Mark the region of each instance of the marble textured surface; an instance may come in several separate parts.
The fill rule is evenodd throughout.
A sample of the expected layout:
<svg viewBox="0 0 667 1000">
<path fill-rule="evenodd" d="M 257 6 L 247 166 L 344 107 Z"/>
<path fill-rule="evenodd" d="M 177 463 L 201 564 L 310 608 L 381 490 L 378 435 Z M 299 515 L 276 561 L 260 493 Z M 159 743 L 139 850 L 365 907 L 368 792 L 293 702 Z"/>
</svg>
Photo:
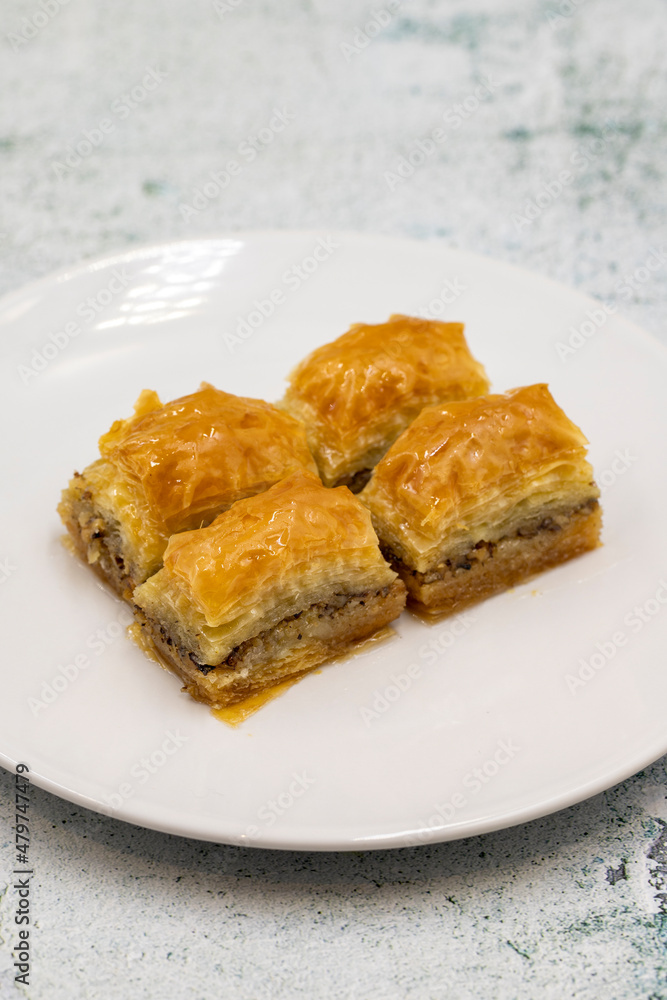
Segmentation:
<svg viewBox="0 0 667 1000">
<path fill-rule="evenodd" d="M 392 2 L 227 0 L 133 4 L 126 0 L 4 0 L 0 20 L 0 291 L 5 292 L 58 267 L 139 243 L 246 228 L 354 229 L 431 238 L 527 266 L 620 306 L 624 314 L 663 339 L 667 265 L 645 277 L 644 261 L 667 238 L 665 8 L 663 0 L 396 0 Z M 542 821 L 460 843 L 375 854 L 327 855 L 253 851 L 188 841 L 139 829 L 80 810 L 45 793 L 33 791 L 35 953 L 31 988 L 14 988 L 9 952 L 14 901 L 7 888 L 12 828 L 12 777 L 0 771 L 0 996 L 55 1000 L 135 998 L 352 998 L 356 1000 L 514 998 L 667 998 L 667 758 L 607 793 Z M 428 156 L 404 178 L 414 154 L 420 141 Z M 213 172 L 219 191 L 196 200 Z M 227 184 L 223 172 L 231 158 L 242 163 Z M 428 147 L 435 128 L 446 137 Z"/>
</svg>

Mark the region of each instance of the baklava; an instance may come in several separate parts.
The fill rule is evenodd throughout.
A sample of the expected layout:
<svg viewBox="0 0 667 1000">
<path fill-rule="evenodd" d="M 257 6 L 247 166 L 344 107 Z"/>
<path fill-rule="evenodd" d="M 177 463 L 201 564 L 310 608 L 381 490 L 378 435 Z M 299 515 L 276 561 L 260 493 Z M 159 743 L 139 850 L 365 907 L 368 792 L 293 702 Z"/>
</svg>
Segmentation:
<svg viewBox="0 0 667 1000">
<path fill-rule="evenodd" d="M 172 535 L 164 555 L 163 568 L 134 591 L 135 613 L 141 629 L 140 645 L 152 644 L 164 662 L 178 673 L 191 697 L 220 709 L 285 681 L 302 675 L 328 660 L 348 652 L 398 616 L 405 604 L 405 587 L 381 555 L 368 511 L 346 488 L 326 489 L 315 475 L 304 471 L 294 473 L 262 494 L 239 501 L 205 528 Z"/>
<path fill-rule="evenodd" d="M 231 395 L 204 383 L 199 391 L 163 405 L 154 391 L 142 391 L 131 418 L 117 421 L 99 441 L 100 458 L 73 477 L 57 509 L 79 552 L 121 596 L 127 596 L 159 568 L 170 535 L 206 525 L 238 500 L 262 492 L 298 468 L 316 470 L 302 425 L 283 411 L 264 401 Z"/>
<path fill-rule="evenodd" d="M 592 468 L 586 457 L 586 437 L 558 406 L 544 383 L 472 400 L 445 404 L 424 410 L 379 463 L 360 497 L 368 506 L 385 555 L 407 585 L 410 600 L 430 611 L 448 613 L 459 609 L 598 546 L 602 515 Z"/>
<path fill-rule="evenodd" d="M 470 354 L 461 323 L 447 323 L 393 314 L 387 322 L 375 325 L 357 324 L 336 340 L 317 349 L 302 361 L 291 374 L 287 391 L 280 405 L 305 424 L 311 450 L 316 460 L 323 483 L 328 486 L 346 484 L 356 493 L 365 485 L 372 469 L 394 441 L 426 406 L 442 402 L 476 397 L 488 392 L 489 384 L 482 366 Z"/>
</svg>

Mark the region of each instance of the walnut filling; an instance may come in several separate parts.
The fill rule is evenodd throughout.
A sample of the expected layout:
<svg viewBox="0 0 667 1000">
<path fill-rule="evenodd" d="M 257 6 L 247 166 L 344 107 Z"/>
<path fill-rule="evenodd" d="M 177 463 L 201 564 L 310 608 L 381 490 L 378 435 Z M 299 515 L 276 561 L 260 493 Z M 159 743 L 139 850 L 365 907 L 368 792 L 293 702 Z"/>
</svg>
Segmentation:
<svg viewBox="0 0 667 1000">
<path fill-rule="evenodd" d="M 180 658 L 189 658 L 200 673 L 205 676 L 217 669 L 234 670 L 241 666 L 247 668 L 258 662 L 262 662 L 284 648 L 286 643 L 295 645 L 311 634 L 316 622 L 326 618 L 332 621 L 342 613 L 347 613 L 356 606 L 363 607 L 370 598 L 385 598 L 389 593 L 391 586 L 386 586 L 376 591 L 368 591 L 353 595 L 341 593 L 332 594 L 328 601 L 315 604 L 283 620 L 276 626 L 266 630 L 236 646 L 223 661 L 217 664 L 205 664 L 182 646 L 176 644 L 164 628 L 152 619 L 145 618 L 150 629 L 159 632 L 162 642 L 173 648 Z"/>
<path fill-rule="evenodd" d="M 355 650 L 360 643 L 381 632 L 404 609 L 406 597 L 405 586 L 399 579 L 389 585 L 353 594 L 337 592 L 284 619 L 276 625 L 239 644 L 218 664 L 203 663 L 182 646 L 182 641 L 169 635 L 166 629 L 135 606 L 135 616 L 140 629 L 134 640 L 143 648 L 152 648 L 163 664 L 173 670 L 184 682 L 185 688 L 191 696 L 214 707 L 228 706 L 291 678 L 297 678 L 334 658 Z"/>
<path fill-rule="evenodd" d="M 122 555 L 123 547 L 118 524 L 109 523 L 94 506 L 91 490 L 85 489 L 71 502 L 66 515 L 65 524 L 79 551 L 89 564 L 101 574 L 121 596 L 125 596 L 125 591 L 133 589 L 135 583 Z M 75 473 L 75 479 L 83 479 L 80 473 Z"/>
<path fill-rule="evenodd" d="M 495 542 L 481 541 L 465 553 L 452 558 L 441 559 L 438 563 L 424 573 L 409 568 L 387 545 L 380 546 L 384 556 L 395 569 L 400 568 L 403 574 L 409 573 L 420 586 L 430 584 L 468 571 L 493 559 L 498 547 L 509 540 L 532 539 L 540 534 L 550 532 L 555 534 L 563 530 L 577 513 L 592 513 L 599 505 L 597 499 L 591 499 L 566 511 L 555 512 L 545 517 L 532 519 L 522 526 L 512 535 L 503 536 Z"/>
<path fill-rule="evenodd" d="M 354 494 L 358 494 L 367 484 L 370 479 L 373 470 L 369 468 L 358 471 L 350 476 L 344 476 L 336 481 L 335 486 L 345 485 Z"/>
</svg>

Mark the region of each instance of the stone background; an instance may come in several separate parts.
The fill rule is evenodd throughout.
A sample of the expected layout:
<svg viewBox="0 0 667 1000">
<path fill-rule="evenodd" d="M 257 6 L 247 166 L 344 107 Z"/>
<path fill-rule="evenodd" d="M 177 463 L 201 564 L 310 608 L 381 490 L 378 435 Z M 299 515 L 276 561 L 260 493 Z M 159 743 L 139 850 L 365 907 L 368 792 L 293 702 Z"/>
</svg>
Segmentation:
<svg viewBox="0 0 667 1000">
<path fill-rule="evenodd" d="M 645 260 L 666 241 L 667 9 L 663 0 L 411 0 L 370 4 L 327 0 L 167 0 L 143 4 L 114 0 L 3 0 L 0 16 L 0 292 L 8 291 L 56 268 L 139 243 L 249 228 L 352 229 L 434 239 L 529 267 L 620 306 L 626 316 L 663 338 L 667 266 L 643 280 Z M 609 792 L 544 820 L 460 843 L 372 854 L 291 854 L 215 846 L 146 831 L 81 810 L 36 789 L 33 793 L 33 853 L 36 869 L 33 987 L 15 992 L 9 950 L 13 893 L 7 893 L 12 777 L 0 771 L 0 996 L 51 1000 L 138 998 L 333 998 L 360 1000 L 514 998 L 667 999 L 667 758 Z M 196 191 L 271 120 L 277 108 L 290 122 L 202 211 L 187 213 Z M 439 126 L 447 137 L 408 179 L 387 178 Z M 67 162 L 68 152 L 107 121 L 111 126 L 89 155 Z M 482 83 L 488 88 L 477 107 L 456 122 L 457 108 Z M 555 183 L 564 169 L 572 175 L 559 194 Z"/>
</svg>

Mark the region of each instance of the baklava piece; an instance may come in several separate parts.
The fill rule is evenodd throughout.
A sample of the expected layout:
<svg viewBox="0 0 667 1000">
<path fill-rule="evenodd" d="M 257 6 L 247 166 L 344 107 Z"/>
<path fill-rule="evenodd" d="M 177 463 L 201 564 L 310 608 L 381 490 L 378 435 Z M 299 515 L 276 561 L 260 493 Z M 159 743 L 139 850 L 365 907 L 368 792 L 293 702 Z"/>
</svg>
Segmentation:
<svg viewBox="0 0 667 1000">
<path fill-rule="evenodd" d="M 599 545 L 601 514 L 592 468 L 586 458 L 587 439 L 556 404 L 546 385 L 538 384 L 470 401 L 450 403 L 425 410 L 404 433 L 378 465 L 361 498 L 370 509 L 382 550 L 404 581 L 411 600 L 431 612 L 453 612 Z"/>
<path fill-rule="evenodd" d="M 334 657 L 350 651 L 399 615 L 405 603 L 405 587 L 382 557 L 367 509 L 346 488 L 326 489 L 313 474 L 299 471 L 260 495 L 239 501 L 205 528 L 171 536 L 162 569 L 134 591 L 135 613 L 142 631 L 140 644 L 152 643 L 162 659 L 179 675 L 191 697 L 217 708 L 233 704 L 288 679 L 298 677 Z"/>
<path fill-rule="evenodd" d="M 301 424 L 286 413 L 263 401 L 230 395 L 204 383 L 198 392 L 163 405 L 154 391 L 142 391 L 131 419 L 117 421 L 99 443 L 101 458 L 74 475 L 57 509 L 79 552 L 121 596 L 127 596 L 159 568 L 170 535 L 205 525 L 238 500 L 262 492 L 298 468 L 316 469 Z"/>
<path fill-rule="evenodd" d="M 394 441 L 426 406 L 448 401 L 476 397 L 488 392 L 489 384 L 483 368 L 470 354 L 461 323 L 446 323 L 393 314 L 387 323 L 376 325 L 357 324 L 336 340 L 317 349 L 301 362 L 291 374 L 288 388 L 281 405 L 305 424 L 309 443 L 325 486 L 344 484 L 357 493 L 366 483 L 372 469 Z"/>
</svg>

